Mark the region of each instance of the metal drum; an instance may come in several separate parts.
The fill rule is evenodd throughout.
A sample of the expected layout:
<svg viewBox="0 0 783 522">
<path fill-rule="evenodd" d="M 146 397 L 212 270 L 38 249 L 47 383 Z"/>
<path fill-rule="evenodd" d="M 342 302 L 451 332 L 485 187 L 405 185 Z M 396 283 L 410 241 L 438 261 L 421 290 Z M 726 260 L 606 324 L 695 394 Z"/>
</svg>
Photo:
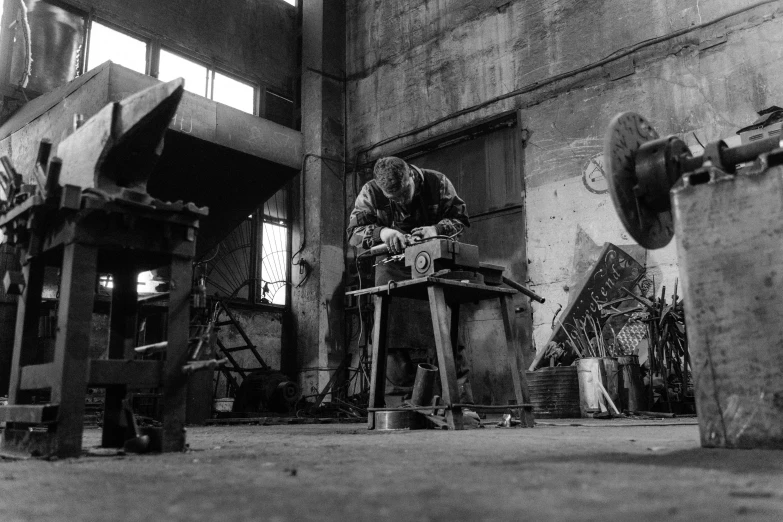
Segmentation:
<svg viewBox="0 0 783 522">
<path fill-rule="evenodd" d="M 411 410 L 385 410 L 374 412 L 375 418 L 375 430 L 386 431 L 422 429 L 426 428 L 425 418 Z"/>
<path fill-rule="evenodd" d="M 535 418 L 580 418 L 579 393 L 579 386 L 576 366 L 563 366 L 561 367 L 549 367 L 526 372 L 529 393 Z"/>
</svg>

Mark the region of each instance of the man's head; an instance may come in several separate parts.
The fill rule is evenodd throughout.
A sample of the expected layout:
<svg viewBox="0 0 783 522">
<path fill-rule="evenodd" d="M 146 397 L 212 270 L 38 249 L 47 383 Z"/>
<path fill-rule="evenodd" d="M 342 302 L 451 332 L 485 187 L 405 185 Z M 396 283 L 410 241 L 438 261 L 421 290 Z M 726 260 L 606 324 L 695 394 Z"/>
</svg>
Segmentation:
<svg viewBox="0 0 783 522">
<path fill-rule="evenodd" d="M 374 179 L 386 197 L 396 202 L 407 205 L 412 201 L 415 190 L 415 184 L 410 167 L 403 159 L 390 156 L 381 158 L 376 163 L 374 169 Z"/>
</svg>

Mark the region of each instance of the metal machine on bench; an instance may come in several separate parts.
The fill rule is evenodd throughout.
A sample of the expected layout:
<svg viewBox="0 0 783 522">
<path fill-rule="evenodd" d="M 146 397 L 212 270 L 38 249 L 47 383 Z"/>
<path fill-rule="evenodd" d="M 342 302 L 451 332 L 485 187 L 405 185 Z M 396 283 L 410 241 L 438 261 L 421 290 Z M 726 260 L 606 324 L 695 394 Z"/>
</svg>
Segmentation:
<svg viewBox="0 0 783 522">
<path fill-rule="evenodd" d="M 437 237 L 420 240 L 409 236 L 409 242 L 402 254 L 391 256 L 380 262 L 404 261 L 406 267 L 410 267 L 412 279 L 431 276 L 493 286 L 497 286 L 504 283 L 537 302 L 544 303 L 545 299 L 527 288 L 503 275 L 504 267 L 479 261 L 479 253 L 478 246 L 459 242 L 449 237 Z M 361 254 L 360 257 L 385 255 L 389 253 L 388 245 L 382 244 L 373 247 Z"/>
<path fill-rule="evenodd" d="M 780 140 L 778 126 L 770 139 L 754 125 L 748 142 L 730 149 L 722 140 L 707 145 L 702 155 L 693 155 L 682 140 L 674 136 L 660 138 L 650 123 L 637 113 L 621 113 L 612 120 L 606 133 L 604 155 L 609 189 L 618 214 L 626 229 L 639 244 L 650 249 L 662 248 L 675 237 L 682 288 L 702 447 L 783 448 L 783 358 L 779 357 L 783 339 L 783 225 L 783 144 Z"/>
<path fill-rule="evenodd" d="M 511 408 L 519 412 L 521 427 L 533 427 L 533 417 L 524 372 L 518 372 L 515 333 L 512 323 L 510 296 L 518 291 L 543 304 L 544 299 L 523 286 L 503 276 L 504 267 L 479 262 L 478 246 L 459 242 L 453 238 L 440 236 L 418 240 L 408 235 L 409 241 L 403 253 L 387 257 L 378 263 L 404 261 L 411 271 L 411 280 L 390 281 L 387 285 L 349 292 L 345 295 L 356 297 L 363 295 L 373 296 L 375 309 L 370 396 L 368 414 L 368 429 L 378 429 L 399 422 L 390 420 L 397 415 L 407 418 L 414 410 L 425 416 L 431 424 L 446 429 L 463 429 L 462 406 L 477 410 L 503 411 Z M 434 341 L 442 392 L 442 403 L 435 407 L 412 402 L 410 407 L 388 408 L 385 403 L 386 344 L 389 304 L 393 296 L 428 301 L 434 334 Z M 505 405 L 459 405 L 453 347 L 457 341 L 460 304 L 499 299 L 507 350 L 506 355 L 514 390 L 514 403 Z M 388 247 L 383 243 L 368 250 L 359 257 L 381 256 L 389 253 Z M 443 410 L 443 416 L 435 415 L 436 410 Z M 417 423 L 411 417 L 411 426 L 425 423 Z M 501 287 L 503 282 L 515 289 Z M 419 396 L 416 392 L 418 384 L 414 388 L 414 397 Z"/>
</svg>

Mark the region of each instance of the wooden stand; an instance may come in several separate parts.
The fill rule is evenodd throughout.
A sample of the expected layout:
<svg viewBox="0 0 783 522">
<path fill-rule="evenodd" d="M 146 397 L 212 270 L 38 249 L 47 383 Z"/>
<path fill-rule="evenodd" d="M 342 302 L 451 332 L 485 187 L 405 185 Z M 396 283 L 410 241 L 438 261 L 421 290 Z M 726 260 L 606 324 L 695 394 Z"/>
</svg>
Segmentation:
<svg viewBox="0 0 783 522">
<path fill-rule="evenodd" d="M 394 297 L 428 300 L 429 304 L 442 389 L 442 399 L 445 404 L 440 408 L 446 411 L 446 422 L 449 429 L 463 429 L 462 406 L 458 402 L 458 390 L 453 348 L 457 343 L 460 304 L 490 299 L 499 299 L 507 347 L 508 363 L 513 382 L 516 404 L 507 407 L 521 410 L 521 427 L 533 427 L 534 421 L 525 376 L 519 372 L 512 320 L 510 297 L 517 291 L 511 289 L 468 283 L 433 277 L 419 278 L 347 293 L 354 296 L 365 295 L 374 295 L 375 316 L 374 323 L 371 380 L 368 421 L 368 429 L 375 429 L 374 410 L 384 407 L 386 364 L 387 319 L 390 300 Z M 475 409 L 481 409 L 481 405 L 475 405 Z"/>
<path fill-rule="evenodd" d="M 111 202 L 85 197 L 80 210 L 57 209 L 31 198 L 6 219 L 27 219 L 33 224 L 29 238 L 16 242 L 23 247 L 23 271 L 26 284 L 18 306 L 8 405 L 0 408 L 0 421 L 7 422 L 0 445 L 3 451 L 39 456 L 76 457 L 82 453 L 83 418 L 87 386 L 107 388 L 102 443 L 106 447 L 121 447 L 128 438 L 127 419 L 123 419 L 122 403 L 128 387 L 163 387 L 164 415 L 160 447 L 164 451 L 180 451 L 185 449 L 186 378 L 181 369 L 187 357 L 189 329 L 192 259 L 195 253 L 195 238 L 200 212 L 182 204 L 139 205 L 119 200 Z M 137 277 L 140 272 L 166 266 L 171 269 L 168 315 L 168 347 L 164 361 L 133 360 L 136 333 Z M 41 361 L 37 349 L 39 313 L 44 283 L 44 266 L 61 267 L 57 324 L 53 360 Z M 89 357 L 92 315 L 99 272 L 113 274 L 108 360 L 96 360 Z M 49 390 L 48 404 L 39 404 L 35 397 L 44 394 Z"/>
</svg>

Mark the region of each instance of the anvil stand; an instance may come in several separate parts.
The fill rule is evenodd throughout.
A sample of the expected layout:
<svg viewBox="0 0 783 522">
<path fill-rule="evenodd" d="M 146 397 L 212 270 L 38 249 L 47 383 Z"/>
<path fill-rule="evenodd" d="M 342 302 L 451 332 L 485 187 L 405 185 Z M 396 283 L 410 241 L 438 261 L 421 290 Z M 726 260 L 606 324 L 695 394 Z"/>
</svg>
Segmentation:
<svg viewBox="0 0 783 522">
<path fill-rule="evenodd" d="M 353 296 L 372 295 L 374 300 L 374 328 L 373 332 L 371 381 L 368 411 L 368 429 L 375 429 L 375 412 L 389 410 L 385 405 L 387 323 L 390 301 L 394 296 L 428 301 L 434 333 L 434 340 L 442 388 L 442 399 L 444 403 L 435 407 L 416 407 L 411 409 L 423 411 L 445 410 L 446 428 L 453 430 L 464 429 L 462 407 L 468 407 L 477 411 L 497 411 L 516 410 L 520 412 L 520 427 L 534 427 L 534 419 L 525 377 L 518 368 L 514 329 L 510 309 L 512 296 L 516 291 L 508 288 L 463 282 L 457 280 L 429 276 L 403 281 L 346 293 Z M 457 343 L 460 304 L 480 301 L 489 299 L 499 299 L 507 350 L 507 361 L 514 389 L 515 404 L 492 405 L 458 404 L 459 397 L 453 348 Z"/>
<path fill-rule="evenodd" d="M 88 387 L 106 387 L 106 400 L 102 441 L 104 447 L 121 447 L 128 438 L 127 419 L 123 418 L 123 401 L 128 387 L 163 389 L 163 428 L 159 440 L 151 443 L 163 451 L 181 451 L 185 449 L 186 377 L 182 370 L 188 351 L 192 265 L 198 221 L 207 212 L 190 204 L 158 202 L 143 204 L 118 198 L 109 200 L 93 195 L 82 195 L 79 188 L 65 185 L 60 201 L 45 201 L 37 194 L 4 215 L 1 223 L 21 250 L 25 286 L 19 301 L 9 391 L 8 405 L 0 408 L 0 421 L 7 422 L 0 446 L 3 452 L 38 456 L 77 457 L 81 455 L 86 392 Z M 138 272 L 169 265 L 171 269 L 170 292 L 168 308 L 168 345 L 164 360 L 133 360 L 136 326 Z M 53 361 L 41 361 L 36 353 L 45 266 L 62 268 Z M 99 272 L 113 274 L 108 360 L 89 359 L 92 316 Z M 35 404 L 34 396 L 48 389 L 51 393 L 47 404 Z"/>
</svg>

